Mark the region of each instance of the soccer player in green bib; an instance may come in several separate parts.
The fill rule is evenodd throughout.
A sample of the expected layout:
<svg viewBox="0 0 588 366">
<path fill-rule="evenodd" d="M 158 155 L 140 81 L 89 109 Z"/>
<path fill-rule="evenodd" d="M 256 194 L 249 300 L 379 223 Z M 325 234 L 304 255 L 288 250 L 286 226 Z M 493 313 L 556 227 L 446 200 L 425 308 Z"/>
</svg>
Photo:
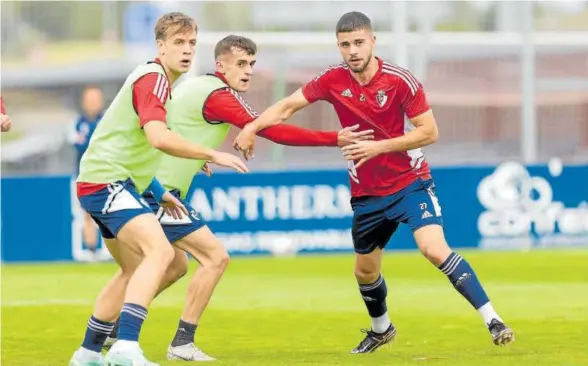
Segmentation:
<svg viewBox="0 0 588 366">
<path fill-rule="evenodd" d="M 166 106 L 171 98 L 170 85 L 183 73 L 189 70 L 196 46 L 196 24 L 192 18 L 180 13 L 164 14 L 157 22 L 155 32 L 159 58 L 136 68 L 129 76 L 101 120 L 81 160 L 77 186 L 78 195 L 81 205 L 97 223 L 108 248 L 123 248 L 120 259 L 124 260 L 127 251 L 134 250 L 142 253 L 143 257 L 127 281 L 121 284 L 116 277 L 104 288 L 97 300 L 95 311 L 89 321 L 82 346 L 75 352 L 70 362 L 70 366 L 156 366 L 145 358 L 138 342 L 140 331 L 147 314 L 147 309 L 155 296 L 167 269 L 175 256 L 175 252 L 152 210 L 140 194 L 153 188 L 152 182 L 161 159 L 166 153 L 187 159 L 200 159 L 245 172 L 247 168 L 238 157 L 184 140 L 166 127 Z M 118 316 L 120 321 L 119 338 L 104 358 L 100 353 L 102 345 L 113 327 Z M 177 216 L 177 210 L 185 209 L 175 197 L 168 193 L 163 197 L 169 212 Z M 119 300 L 115 301 L 107 296 L 113 286 L 120 286 Z"/>
<path fill-rule="evenodd" d="M 198 161 L 164 156 L 157 172 L 157 179 L 166 189 L 156 189 L 143 195 L 158 217 L 168 239 L 177 248 L 181 248 L 198 260 L 199 265 L 190 283 L 183 310 L 175 336 L 168 348 L 167 355 L 168 360 L 203 361 L 215 360 L 195 346 L 194 341 L 197 325 L 206 306 L 229 261 L 229 256 L 226 250 L 186 200 L 186 196 L 190 191 L 196 174 L 202 169 L 209 172 L 205 159 Z M 190 141 L 214 149 L 218 148 L 226 138 L 231 126 L 242 128 L 259 116 L 239 94 L 249 88 L 256 60 L 257 48 L 255 43 L 248 38 L 231 35 L 218 42 L 215 48 L 216 70 L 214 74 L 200 76 L 181 83 L 174 89 L 174 97 L 168 104 L 168 128 Z M 284 124 L 263 130 L 260 135 L 277 143 L 293 146 L 344 146 L 353 142 L 372 138 L 373 130 L 357 131 L 357 126 L 329 132 L 315 131 L 296 126 Z M 162 194 L 166 190 L 181 201 L 190 214 L 180 218 L 164 213 L 158 203 Z M 188 264 L 187 257 L 183 255 L 175 258 L 161 286 L 160 291 L 186 273 Z M 124 284 L 136 265 L 127 260 L 128 265 L 119 272 L 119 281 Z M 117 297 L 114 285 L 110 298 Z M 136 255 L 135 263 L 140 263 L 140 255 Z M 108 343 L 117 337 L 113 332 Z M 124 255 L 127 259 L 131 257 L 131 253 Z"/>
</svg>

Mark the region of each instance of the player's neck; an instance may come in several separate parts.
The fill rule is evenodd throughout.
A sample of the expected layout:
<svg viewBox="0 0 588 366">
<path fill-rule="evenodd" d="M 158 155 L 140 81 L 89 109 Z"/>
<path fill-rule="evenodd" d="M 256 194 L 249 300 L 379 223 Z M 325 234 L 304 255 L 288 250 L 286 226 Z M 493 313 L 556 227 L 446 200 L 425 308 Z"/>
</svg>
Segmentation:
<svg viewBox="0 0 588 366">
<path fill-rule="evenodd" d="M 374 57 L 372 57 L 366 68 L 363 72 L 359 73 L 352 72 L 352 75 L 360 85 L 365 85 L 369 83 L 373 78 L 376 74 L 379 68 L 378 60 Z"/>
<path fill-rule="evenodd" d="M 162 60 L 161 62 L 161 66 L 163 67 L 170 84 L 170 85 L 174 83 L 181 75 L 176 73 L 171 70 L 166 63 Z M 161 60 L 161 56 L 159 59 Z"/>
</svg>

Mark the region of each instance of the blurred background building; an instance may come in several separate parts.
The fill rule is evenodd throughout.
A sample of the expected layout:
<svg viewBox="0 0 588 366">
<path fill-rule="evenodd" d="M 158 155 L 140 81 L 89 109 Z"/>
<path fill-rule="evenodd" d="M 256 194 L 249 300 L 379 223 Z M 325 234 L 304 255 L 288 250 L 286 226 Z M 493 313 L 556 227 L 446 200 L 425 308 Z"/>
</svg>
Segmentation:
<svg viewBox="0 0 588 366">
<path fill-rule="evenodd" d="M 80 95 L 86 84 L 100 85 L 107 105 L 134 66 L 154 57 L 153 24 L 160 14 L 169 11 L 183 11 L 196 18 L 199 28 L 199 42 L 193 75 L 211 71 L 213 67 L 213 45 L 230 32 L 250 36 L 260 46 L 252 90 L 245 96 L 259 111 L 301 86 L 328 65 L 340 62 L 334 31 L 336 21 L 345 11 L 361 10 L 373 19 L 378 39 L 377 54 L 387 60 L 411 69 L 425 85 L 440 128 L 440 142 L 426 150 L 431 165 L 495 164 L 508 159 L 534 164 L 557 156 L 567 163 L 588 163 L 588 1 L 492 2 L 488 1 L 302 2 L 234 2 L 212 1 L 193 2 L 3 1 L 1 5 L 1 85 L 6 107 L 13 120 L 13 131 L 2 135 L 2 175 L 74 173 L 75 151 L 68 139 L 80 109 Z M 255 161 L 250 164 L 253 169 L 319 169 L 346 166 L 337 149 L 285 148 L 260 140 Z M 335 130 L 340 127 L 330 105 L 318 103 L 294 118 L 291 122 L 316 129 Z"/>
</svg>

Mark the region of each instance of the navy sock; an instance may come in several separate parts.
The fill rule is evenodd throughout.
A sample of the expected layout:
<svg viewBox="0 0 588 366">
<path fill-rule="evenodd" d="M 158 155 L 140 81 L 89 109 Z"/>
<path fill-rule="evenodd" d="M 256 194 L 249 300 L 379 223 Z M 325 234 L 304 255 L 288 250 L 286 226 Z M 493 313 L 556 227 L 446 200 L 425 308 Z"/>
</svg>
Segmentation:
<svg viewBox="0 0 588 366">
<path fill-rule="evenodd" d="M 82 346 L 82 347 L 95 352 L 100 352 L 103 345 L 114 326 L 114 323 L 107 322 L 99 320 L 92 315 L 88 322 L 87 328 Z"/>
<path fill-rule="evenodd" d="M 443 264 L 439 268 L 449 279 L 458 292 L 467 299 L 474 308 L 477 309 L 489 302 L 488 298 L 475 273 L 467 261 L 458 254 L 454 252 L 452 252 Z"/>
<path fill-rule="evenodd" d="M 119 338 L 120 340 L 137 341 L 138 340 L 142 325 L 147 315 L 147 310 L 143 307 L 139 305 L 130 303 L 125 303 L 121 311 L 120 319 Z"/>
<path fill-rule="evenodd" d="M 359 284 L 361 294 L 368 311 L 370 317 L 375 318 L 379 317 L 383 315 L 387 312 L 386 299 L 387 293 L 387 289 L 385 281 L 381 274 L 374 283 L 365 285 Z"/>
<path fill-rule="evenodd" d="M 194 343 L 195 334 L 197 326 L 196 324 L 189 323 L 184 321 L 180 319 L 177 331 L 175 336 L 171 344 L 173 348 L 174 347 L 180 346 L 192 343 Z"/>
<path fill-rule="evenodd" d="M 119 317 L 114 324 L 113 330 L 112 331 L 109 336 L 109 337 L 114 338 L 118 338 L 119 329 L 120 325 L 120 317 Z"/>
</svg>

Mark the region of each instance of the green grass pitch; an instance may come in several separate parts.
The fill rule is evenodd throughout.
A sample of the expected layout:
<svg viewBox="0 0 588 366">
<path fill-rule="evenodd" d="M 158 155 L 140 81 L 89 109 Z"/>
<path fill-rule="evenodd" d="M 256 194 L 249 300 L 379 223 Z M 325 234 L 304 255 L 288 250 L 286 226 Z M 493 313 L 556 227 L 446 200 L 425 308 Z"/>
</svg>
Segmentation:
<svg viewBox="0 0 588 366">
<path fill-rule="evenodd" d="M 292 258 L 234 258 L 197 330 L 197 344 L 224 365 L 448 365 L 453 366 L 520 365 L 588 365 L 588 250 L 562 250 L 558 251 L 512 252 L 461 252 L 476 270 L 497 309 L 515 331 L 518 340 L 507 347 L 494 346 L 479 316 L 452 287 L 444 276 L 417 253 L 387 253 L 383 269 L 388 285 L 389 312 L 398 330 L 396 342 L 369 355 L 351 355 L 347 353 L 362 339 L 359 330 L 370 324 L 353 276 L 353 255 L 303 256 Z M 2 267 L 2 366 L 37 366 L 66 365 L 71 355 L 81 342 L 94 297 L 116 268 L 111 264 L 57 264 L 53 265 L 6 265 Z M 148 357 L 166 366 L 182 363 L 164 361 L 167 346 L 175 331 L 187 282 L 186 277 L 154 301 L 142 333 L 141 342 Z"/>
</svg>

